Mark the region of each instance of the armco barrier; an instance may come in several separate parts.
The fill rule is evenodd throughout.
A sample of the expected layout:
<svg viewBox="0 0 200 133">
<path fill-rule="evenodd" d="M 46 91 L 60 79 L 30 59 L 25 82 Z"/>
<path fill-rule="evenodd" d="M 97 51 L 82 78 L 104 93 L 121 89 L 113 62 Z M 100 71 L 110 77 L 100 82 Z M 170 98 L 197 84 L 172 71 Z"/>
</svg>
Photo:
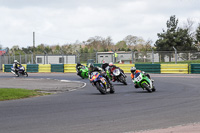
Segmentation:
<svg viewBox="0 0 200 133">
<path fill-rule="evenodd" d="M 2 72 L 4 72 L 4 64 L 2 64 Z"/>
<path fill-rule="evenodd" d="M 188 74 L 189 70 L 188 69 L 188 64 L 161 64 L 161 73 L 175 73 L 180 74 L 178 73 L 183 74 Z"/>
<path fill-rule="evenodd" d="M 136 69 L 138 69 L 142 71 L 145 71 L 147 73 L 160 73 L 161 72 L 160 68 L 160 64 L 135 64 Z"/>
<path fill-rule="evenodd" d="M 27 68 L 26 71 L 29 72 L 38 72 L 38 64 L 27 64 Z"/>
<path fill-rule="evenodd" d="M 64 73 L 71 72 L 76 72 L 76 64 L 64 64 Z"/>
<path fill-rule="evenodd" d="M 38 72 L 51 72 L 51 64 L 39 64 L 38 68 Z"/>
<path fill-rule="evenodd" d="M 64 72 L 64 64 L 51 64 L 51 72 Z"/>
<path fill-rule="evenodd" d="M 14 65 L 10 64 L 4 64 L 4 72 L 11 72 L 11 67 Z"/>
<path fill-rule="evenodd" d="M 191 73 L 193 74 L 197 73 L 195 74 L 200 74 L 200 64 L 191 64 Z"/>
<path fill-rule="evenodd" d="M 125 73 L 130 73 L 130 71 L 131 67 L 135 67 L 135 64 L 115 64 L 116 66 L 121 68 Z"/>
<path fill-rule="evenodd" d="M 11 72 L 11 67 L 14 65 L 12 64 L 4 64 L 3 67 L 3 72 Z M 26 71 L 27 65 L 26 64 L 22 64 L 22 67 L 23 65 Z"/>
</svg>

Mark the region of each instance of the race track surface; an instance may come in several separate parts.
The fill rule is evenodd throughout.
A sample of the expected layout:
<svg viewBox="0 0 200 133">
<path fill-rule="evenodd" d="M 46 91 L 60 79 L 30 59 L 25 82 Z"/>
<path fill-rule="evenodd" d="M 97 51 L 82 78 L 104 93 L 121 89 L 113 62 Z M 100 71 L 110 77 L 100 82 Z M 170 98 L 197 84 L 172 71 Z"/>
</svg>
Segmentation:
<svg viewBox="0 0 200 133">
<path fill-rule="evenodd" d="M 128 85 L 126 86 L 119 83 L 114 83 L 114 85 L 116 92 L 115 94 L 102 95 L 90 84 L 88 79 L 82 79 L 73 73 L 69 74 L 61 74 L 53 73 L 49 74 L 29 73 L 29 78 L 48 78 L 62 80 L 68 80 L 84 82 L 88 84 L 84 88 L 62 93 L 47 96 L 7 101 L 0 101 L 0 133 L 104 133 L 121 133 L 160 128 L 166 128 L 172 126 L 181 125 L 191 123 L 200 122 L 200 75 L 174 74 L 151 74 L 151 77 L 155 80 L 155 84 L 157 91 L 154 93 L 149 93 L 140 89 L 135 89 L 128 73 Z M 0 73 L 0 80 L 3 78 L 13 78 L 12 73 Z"/>
</svg>

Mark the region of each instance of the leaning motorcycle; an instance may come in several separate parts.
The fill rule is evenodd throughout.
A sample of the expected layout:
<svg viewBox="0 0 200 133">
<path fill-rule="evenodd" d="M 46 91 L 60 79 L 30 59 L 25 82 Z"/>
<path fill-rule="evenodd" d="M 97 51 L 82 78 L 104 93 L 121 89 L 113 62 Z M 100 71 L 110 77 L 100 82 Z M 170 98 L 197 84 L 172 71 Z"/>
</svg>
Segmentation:
<svg viewBox="0 0 200 133">
<path fill-rule="evenodd" d="M 81 73 L 81 75 L 79 75 L 82 79 L 87 78 L 88 78 L 88 68 L 86 66 L 82 66 L 80 69 Z M 78 71 L 77 72 L 78 74 Z"/>
<path fill-rule="evenodd" d="M 142 73 L 137 73 L 135 74 L 133 82 L 137 85 L 144 90 L 148 90 L 146 91 L 151 92 L 157 91 L 156 90 L 154 86 L 152 80 L 151 82 L 151 78 L 150 80 L 146 75 L 143 74 L 145 73 L 140 72 Z"/>
<path fill-rule="evenodd" d="M 21 65 L 20 64 L 19 69 L 16 73 L 15 70 L 12 65 L 11 70 L 11 72 L 17 77 L 19 77 L 21 75 L 28 77 L 28 73 L 26 72 L 24 67 Z"/>
<path fill-rule="evenodd" d="M 93 85 L 96 86 L 97 90 L 100 90 L 98 91 L 102 94 L 105 94 L 109 92 L 112 93 L 116 92 L 115 91 L 113 86 L 112 85 L 109 89 L 108 83 L 106 79 L 107 78 L 103 78 L 105 77 L 101 76 L 99 72 L 93 72 L 92 71 L 90 80 Z"/>
<path fill-rule="evenodd" d="M 119 69 L 114 69 L 113 74 L 113 75 L 117 81 L 123 83 L 125 85 L 127 85 L 126 78 L 125 74 Z"/>
</svg>

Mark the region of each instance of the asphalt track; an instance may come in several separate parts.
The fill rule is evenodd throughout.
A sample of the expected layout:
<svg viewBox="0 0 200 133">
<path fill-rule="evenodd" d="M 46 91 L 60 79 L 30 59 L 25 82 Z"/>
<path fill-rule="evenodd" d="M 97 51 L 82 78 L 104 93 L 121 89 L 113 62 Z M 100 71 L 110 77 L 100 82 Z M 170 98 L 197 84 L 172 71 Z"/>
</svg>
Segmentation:
<svg viewBox="0 0 200 133">
<path fill-rule="evenodd" d="M 119 83 L 114 83 L 114 85 L 116 92 L 115 94 L 102 95 L 91 85 L 87 79 L 82 79 L 74 74 L 58 74 L 54 73 L 48 74 L 39 74 L 30 73 L 28 78 L 48 78 L 62 80 L 82 81 L 88 84 L 84 88 L 73 91 L 46 96 L 31 98 L 17 100 L 5 101 L 0 101 L 0 133 L 104 133 L 121 133 L 152 129 L 160 128 L 164 128 L 177 125 L 184 125 L 184 124 L 200 122 L 200 75 L 174 74 L 150 74 L 155 81 L 155 85 L 157 90 L 155 93 L 148 93 L 140 89 L 134 89 L 134 88 L 128 73 L 128 85 L 126 86 Z M 0 73 L 0 80 L 3 78 L 13 78 L 11 73 L 5 74 Z"/>
</svg>

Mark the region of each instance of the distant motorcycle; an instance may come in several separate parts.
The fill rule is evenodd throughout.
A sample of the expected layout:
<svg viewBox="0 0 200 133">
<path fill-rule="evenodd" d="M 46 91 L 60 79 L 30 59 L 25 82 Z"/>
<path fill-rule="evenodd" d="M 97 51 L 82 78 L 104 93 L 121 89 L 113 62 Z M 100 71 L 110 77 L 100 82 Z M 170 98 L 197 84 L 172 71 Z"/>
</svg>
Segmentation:
<svg viewBox="0 0 200 133">
<path fill-rule="evenodd" d="M 24 67 L 21 65 L 20 64 L 19 69 L 16 73 L 15 70 L 12 66 L 11 68 L 11 72 L 17 77 L 19 77 L 21 75 L 28 77 L 28 73 L 26 72 Z"/>
<path fill-rule="evenodd" d="M 123 83 L 125 85 L 127 85 L 126 79 L 126 75 L 119 69 L 114 69 L 113 74 L 113 75 L 116 80 L 117 81 Z M 107 76 L 112 77 L 110 75 Z M 106 73 L 109 74 L 109 72 Z"/>
<path fill-rule="evenodd" d="M 80 69 L 81 73 L 81 75 L 79 75 L 82 79 L 87 78 L 88 78 L 88 68 L 86 66 L 82 66 Z M 78 74 L 78 69 L 77 72 Z"/>
<path fill-rule="evenodd" d="M 101 76 L 99 72 L 93 72 L 92 71 L 90 80 L 93 85 L 96 86 L 97 90 L 100 90 L 98 91 L 102 94 L 105 94 L 109 92 L 112 93 L 116 92 L 115 91 L 113 86 L 110 87 L 110 89 L 106 79 L 102 76 Z"/>
<path fill-rule="evenodd" d="M 137 73 L 135 74 L 133 82 L 138 85 L 138 86 L 144 90 L 147 90 L 149 92 L 153 92 L 157 90 L 155 88 L 152 81 L 150 80 L 152 79 L 150 79 L 141 72 L 142 73 Z"/>
</svg>

